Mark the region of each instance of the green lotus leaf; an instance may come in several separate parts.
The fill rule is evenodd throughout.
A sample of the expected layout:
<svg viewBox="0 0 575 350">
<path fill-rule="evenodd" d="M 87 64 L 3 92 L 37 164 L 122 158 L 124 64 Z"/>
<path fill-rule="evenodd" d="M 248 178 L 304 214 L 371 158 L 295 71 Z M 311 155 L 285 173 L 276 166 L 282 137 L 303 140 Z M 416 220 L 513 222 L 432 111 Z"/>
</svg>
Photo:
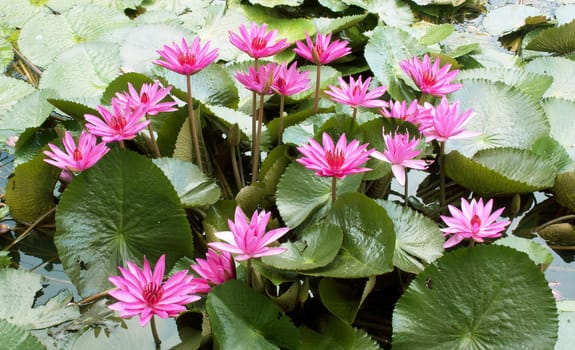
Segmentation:
<svg viewBox="0 0 575 350">
<path fill-rule="evenodd" d="M 526 20 L 530 17 L 538 16 L 543 14 L 541 10 L 535 7 L 526 5 L 515 4 L 511 5 L 507 5 L 488 12 L 483 21 L 484 28 L 492 35 L 499 36 L 510 33 L 526 25 Z"/>
<path fill-rule="evenodd" d="M 571 75 L 564 73 L 575 70 L 575 61 L 561 57 L 540 57 L 533 60 L 526 64 L 525 69 L 526 71 L 550 75 L 553 77 L 553 82 L 543 97 L 557 97 L 572 101 L 575 101 L 575 97 L 571 92 L 575 90 L 575 79 L 572 79 Z"/>
<path fill-rule="evenodd" d="M 215 116 L 217 121 L 222 125 L 222 129 L 228 130 L 234 124 L 238 124 L 239 128 L 242 133 L 246 137 L 251 141 L 252 135 L 252 117 L 240 111 L 222 106 L 209 104 L 205 106 L 209 112 L 210 112 Z M 266 128 L 265 124 L 262 128 L 262 132 Z"/>
<path fill-rule="evenodd" d="M 367 13 L 363 14 L 353 15 L 334 18 L 328 17 L 317 17 L 313 18 L 313 22 L 316 28 L 317 32 L 324 33 L 336 33 L 344 29 L 355 25 L 359 23 L 367 17 Z"/>
<path fill-rule="evenodd" d="M 343 230 L 344 236 L 341 250 L 332 262 L 326 266 L 309 271 L 301 272 L 307 275 L 343 278 L 356 278 L 369 277 L 382 274 L 393 270 L 393 260 L 395 240 L 394 226 L 385 209 L 378 205 L 374 200 L 356 192 L 350 192 L 339 195 L 330 213 L 330 219 Z"/>
<path fill-rule="evenodd" d="M 268 298 L 249 287 L 244 282 L 237 280 L 230 280 L 223 284 L 214 287 L 208 295 L 206 303 L 206 308 L 210 318 L 210 322 L 215 340 L 222 349 L 244 348 L 267 349 L 281 348 L 286 349 L 301 349 L 301 343 L 297 329 L 279 307 Z"/>
<path fill-rule="evenodd" d="M 54 240 L 65 271 L 69 276 L 81 294 L 85 296 L 95 294 L 109 288 L 108 276 L 119 274 L 117 267 L 129 261 L 141 266 L 144 256 L 153 264 L 162 254 L 166 254 L 166 267 L 168 271 L 175 262 L 183 256 L 193 256 L 193 242 L 189 225 L 177 194 L 172 185 L 161 170 L 149 159 L 126 150 L 113 149 L 93 167 L 78 175 L 63 193 L 57 210 L 56 219 L 57 229 Z"/>
<path fill-rule="evenodd" d="M 477 114 L 465 125 L 465 129 L 481 133 L 478 137 L 447 141 L 446 146 L 447 152 L 454 149 L 466 156 L 470 157 L 480 150 L 498 147 L 509 147 L 525 149 L 530 149 L 533 143 L 540 137 L 549 133 L 549 124 L 544 112 L 536 99 L 521 92 L 517 89 L 499 82 L 492 82 L 485 80 L 466 80 L 463 87 L 451 95 L 450 101 L 460 101 L 459 114 L 471 109 Z"/>
<path fill-rule="evenodd" d="M 278 6 L 300 6 L 303 2 L 303 0 L 249 0 L 249 3 L 253 5 L 260 5 L 264 7 L 272 8 Z"/>
<path fill-rule="evenodd" d="M 18 141 L 16 144 L 14 155 L 14 167 L 32 160 L 36 156 L 40 153 L 41 149 L 59 137 L 54 129 L 30 128 L 24 131 L 19 137 Z"/>
<path fill-rule="evenodd" d="M 414 279 L 395 306 L 393 317 L 393 349 L 523 349 L 527 348 L 552 349 L 557 338 L 557 313 L 554 299 L 543 274 L 527 255 L 511 248 L 494 245 L 484 245 L 471 248 L 461 248 L 446 254 L 428 267 Z"/>
<path fill-rule="evenodd" d="M 276 203 L 281 216 L 287 226 L 293 229 L 310 217 L 313 216 L 317 218 L 325 215 L 331 206 L 331 178 L 317 176 L 313 171 L 306 168 L 298 163 L 294 162 L 286 169 L 278 184 L 276 195 Z M 356 191 L 361 182 L 362 175 L 360 174 L 346 176 L 344 179 L 337 180 L 337 195 L 352 191 Z"/>
<path fill-rule="evenodd" d="M 571 159 L 571 160 L 575 162 L 575 140 L 572 135 L 575 135 L 575 126 L 570 117 L 571 116 L 575 115 L 575 101 L 571 101 L 558 98 L 547 98 L 541 102 L 541 103 L 551 126 L 550 134 L 565 150 Z"/>
<path fill-rule="evenodd" d="M 512 68 L 493 67 L 491 68 L 480 68 L 464 70 L 460 71 L 457 77 L 465 85 L 468 80 L 474 80 L 481 79 L 493 82 L 501 82 L 507 85 L 512 86 L 524 93 L 531 96 L 536 99 L 540 99 L 552 83 L 553 79 L 551 76 L 532 72 L 528 72 L 522 69 Z"/>
<path fill-rule="evenodd" d="M 20 28 L 32 18 L 38 15 L 45 14 L 50 12 L 48 8 L 42 5 L 36 6 L 30 1 L 22 1 L 24 2 L 9 0 L 0 0 L 0 17 L 3 23 L 5 23 L 11 27 L 16 28 L 16 27 Z"/>
<path fill-rule="evenodd" d="M 555 180 L 555 183 L 551 191 L 554 195 L 555 200 L 562 205 L 574 211 L 575 211 L 575 191 L 573 191 L 575 184 L 575 171 L 572 171 L 564 173 L 558 175 Z"/>
<path fill-rule="evenodd" d="M 5 349 L 16 350 L 44 350 L 47 348 L 39 342 L 30 332 L 5 320 L 0 319 L 0 337 L 3 341 L 3 346 Z"/>
<path fill-rule="evenodd" d="M 544 271 L 552 262 L 554 258 L 547 248 L 533 241 L 534 240 L 519 237 L 517 236 L 511 235 L 506 237 L 496 240 L 494 244 L 498 245 L 505 246 L 518 250 L 518 251 L 526 253 L 534 263 L 541 266 Z"/>
<path fill-rule="evenodd" d="M 51 104 L 77 121 L 83 124 L 84 122 L 84 114 L 98 115 L 97 109 L 91 108 L 84 104 L 77 102 L 68 100 L 54 99 L 47 99 Z"/>
<path fill-rule="evenodd" d="M 370 68 L 380 84 L 388 87 L 387 91 L 393 99 L 401 101 L 405 99 L 410 100 L 416 97 L 414 93 L 404 82 L 411 82 L 399 66 L 399 62 L 425 53 L 425 47 L 418 42 L 411 34 L 396 27 L 378 26 L 373 31 L 365 47 L 365 58 Z"/>
<path fill-rule="evenodd" d="M 7 125 L 14 122 L 9 112 L 19 101 L 36 91 L 33 86 L 23 81 L 2 75 L 0 78 L 0 123 Z M 0 132 L 0 136 L 2 143 L 6 137 L 14 135 L 14 132 Z"/>
<path fill-rule="evenodd" d="M 318 0 L 319 4 L 322 6 L 327 8 L 333 12 L 340 12 L 346 10 L 349 6 L 345 4 L 346 3 L 342 0 Z"/>
<path fill-rule="evenodd" d="M 299 40 L 304 39 L 306 31 L 311 35 L 315 33 L 316 29 L 311 18 L 286 18 L 278 16 L 270 16 L 269 10 L 259 6 L 242 6 L 241 8 L 245 13 L 247 15 L 248 19 L 257 23 L 267 23 L 269 29 L 274 29 L 278 30 L 278 38 L 285 38 L 289 44 Z M 287 49 L 283 52 L 285 53 L 291 51 Z M 301 1 L 299 0 L 287 0 L 290 1 Z M 237 27 L 233 30 L 237 32 Z M 271 0 L 275 2 L 279 0 Z M 292 59 L 288 59 L 285 61 L 289 61 Z"/>
<path fill-rule="evenodd" d="M 184 122 L 189 124 L 188 119 L 189 121 L 187 106 L 179 108 L 177 111 L 168 114 L 164 117 L 160 117 L 163 119 L 159 127 L 156 131 L 158 135 L 156 140 L 160 151 L 160 154 L 164 156 L 172 156 L 174 153 L 179 133 L 183 128 Z"/>
<path fill-rule="evenodd" d="M 549 52 L 559 55 L 566 55 L 575 52 L 575 20 L 568 23 L 554 28 L 545 29 L 541 32 L 533 39 L 529 43 L 525 48 L 529 50 Z"/>
<path fill-rule="evenodd" d="M 111 101 L 114 96 L 118 93 L 128 93 L 129 91 L 128 83 L 132 83 L 131 84 L 138 92 L 143 84 L 152 84 L 155 82 L 148 77 L 142 74 L 131 72 L 120 75 L 115 78 L 108 86 L 104 92 L 102 98 L 101 103 L 104 105 L 111 105 Z"/>
<path fill-rule="evenodd" d="M 530 151 L 506 148 L 496 148 L 478 152 L 473 158 L 468 158 L 456 151 L 451 152 L 446 156 L 445 167 L 447 176 L 459 184 L 473 191 L 486 196 L 521 193 L 527 193 L 552 187 L 558 171 L 555 164 L 548 159 L 537 155 Z"/>
<path fill-rule="evenodd" d="M 214 203 L 219 199 L 221 192 L 214 180 L 209 178 L 193 163 L 171 158 L 161 158 L 157 159 L 153 159 L 153 163 L 161 169 L 172 184 L 177 193 L 184 208 L 190 208 L 206 206 Z"/>
<path fill-rule="evenodd" d="M 305 325 L 300 326 L 300 332 L 302 339 L 303 345 L 302 349 L 307 350 L 322 350 L 364 349 L 362 348 L 352 348 L 357 334 L 352 326 L 344 322 L 335 316 L 328 313 L 329 314 L 315 315 L 315 319 L 308 322 L 313 329 Z"/>
<path fill-rule="evenodd" d="M 1 134 L 8 134 L 17 135 L 21 133 L 27 128 L 38 127 L 49 117 L 50 113 L 54 110 L 54 106 L 49 103 L 46 99 L 56 97 L 56 91 L 49 89 L 43 89 L 41 90 L 37 90 L 17 101 L 17 103 L 8 111 L 6 113 L 2 119 L 0 116 L 0 130 L 2 130 Z"/>
<path fill-rule="evenodd" d="M 409 208 L 390 201 L 376 200 L 379 205 L 386 209 L 387 213 L 393 222 L 396 235 L 395 248 L 395 252 L 393 258 L 394 265 L 404 271 L 416 274 L 421 272 L 427 265 L 443 255 L 443 251 L 444 237 L 434 221 Z"/>
<path fill-rule="evenodd" d="M 389 26 L 395 27 L 408 26 L 414 22 L 413 14 L 409 6 L 405 2 L 396 0 L 344 0 L 345 4 L 359 7 L 369 12 L 377 15 L 382 22 Z"/>
<path fill-rule="evenodd" d="M 455 29 L 452 24 L 445 23 L 445 24 L 436 25 L 429 27 L 427 31 L 419 40 L 420 43 L 427 46 L 432 45 L 438 43 L 446 38 L 453 33 Z"/>
<path fill-rule="evenodd" d="M 361 306 L 369 294 L 373 290 L 376 280 L 373 276 L 360 284 L 355 281 L 351 283 L 347 280 L 329 278 L 325 277 L 320 280 L 318 288 L 320 297 L 323 305 L 334 315 L 343 321 L 349 324 L 353 323 Z"/>
</svg>

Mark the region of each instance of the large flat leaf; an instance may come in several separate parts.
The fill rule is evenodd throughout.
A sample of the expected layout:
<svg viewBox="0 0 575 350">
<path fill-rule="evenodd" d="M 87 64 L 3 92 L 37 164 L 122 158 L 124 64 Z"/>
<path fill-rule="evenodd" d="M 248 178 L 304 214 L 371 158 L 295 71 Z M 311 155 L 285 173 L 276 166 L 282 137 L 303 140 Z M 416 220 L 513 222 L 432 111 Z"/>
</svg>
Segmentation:
<svg viewBox="0 0 575 350">
<path fill-rule="evenodd" d="M 575 341 L 575 301 L 571 300 L 562 300 L 557 303 L 557 306 L 559 313 L 558 317 L 559 323 L 558 339 L 554 349 L 561 350 L 566 350 L 570 348 Z"/>
<path fill-rule="evenodd" d="M 575 124 L 572 117 L 575 115 L 575 101 L 570 101 L 559 98 L 549 98 L 542 101 L 541 103 L 549 121 L 551 127 L 550 136 L 558 142 L 565 150 L 573 162 L 575 160 L 575 138 L 573 137 L 575 134 Z"/>
<path fill-rule="evenodd" d="M 214 180 L 209 178 L 193 163 L 171 158 L 162 158 L 152 160 L 164 173 L 168 177 L 177 193 L 184 208 L 190 208 L 206 206 L 214 203 L 219 199 L 221 192 Z"/>
<path fill-rule="evenodd" d="M 385 23 L 386 25 L 395 27 L 408 26 L 414 22 L 413 14 L 408 4 L 402 1 L 396 0 L 343 0 L 345 4 L 359 7 L 369 12 L 378 15 L 381 21 Z"/>
<path fill-rule="evenodd" d="M 5 320 L 0 319 L 0 339 L 2 339 L 2 345 L 5 349 L 16 350 L 43 350 L 47 348 L 39 342 L 36 338 L 23 328 L 10 323 Z"/>
<path fill-rule="evenodd" d="M 254 290 L 241 281 L 231 280 L 223 284 L 214 287 L 208 295 L 206 306 L 215 340 L 221 349 L 297 349 L 301 347 L 298 331 L 281 309 L 269 299 Z"/>
<path fill-rule="evenodd" d="M 443 245 L 445 241 L 444 237 L 435 222 L 408 207 L 403 206 L 390 201 L 379 200 L 375 201 L 385 209 L 393 222 L 396 235 L 395 248 L 393 259 L 394 265 L 402 270 L 416 274 L 421 272 L 427 264 L 431 263 L 443 254 Z"/>
<path fill-rule="evenodd" d="M 318 288 L 322 303 L 331 313 L 343 321 L 349 324 L 353 323 L 361 306 L 365 299 L 373 289 L 376 281 L 375 277 L 370 278 L 361 283 L 357 283 L 357 281 L 352 281 L 330 278 L 325 277 L 320 280 Z"/>
<path fill-rule="evenodd" d="M 451 101 L 460 101 L 459 113 L 471 109 L 477 114 L 465 125 L 466 129 L 482 133 L 476 137 L 457 140 L 451 140 L 446 143 L 446 150 L 456 150 L 469 157 L 473 156 L 477 151 L 497 147 L 509 147 L 529 149 L 537 139 L 549 132 L 549 124 L 542 109 L 535 99 L 528 95 L 522 93 L 517 89 L 498 82 L 493 83 L 485 80 L 463 80 L 464 87 L 452 94 L 450 98 Z"/>
<path fill-rule="evenodd" d="M 557 338 L 557 313 L 554 299 L 543 274 L 527 255 L 511 248 L 493 245 L 489 245 L 460 249 L 447 253 L 434 264 L 430 265 L 412 281 L 409 287 L 397 303 L 393 315 L 393 345 L 394 349 L 538 349 L 552 349 Z"/>
<path fill-rule="evenodd" d="M 546 92 L 543 97 L 557 97 L 573 101 L 575 101 L 575 97 L 571 92 L 575 90 L 575 79 L 573 79 L 571 74 L 566 74 L 566 72 L 571 72 L 575 70 L 575 62 L 569 59 L 561 57 L 541 57 L 530 61 L 525 67 L 526 71 L 550 75 L 553 77 L 553 83 Z"/>
<path fill-rule="evenodd" d="M 537 35 L 526 47 L 526 49 L 530 50 L 550 52 L 559 55 L 566 55 L 575 52 L 575 21 L 571 21 L 571 22 L 561 26 L 544 30 Z"/>
<path fill-rule="evenodd" d="M 0 123 L 7 125 L 14 122 L 11 119 L 11 115 L 9 112 L 14 106 L 19 101 L 25 97 L 33 93 L 35 90 L 33 86 L 21 80 L 16 79 L 0 75 Z M 4 141 L 6 137 L 13 135 L 10 130 L 9 132 L 0 131 L 0 141 Z"/>
<path fill-rule="evenodd" d="M 527 254 L 534 263 L 542 267 L 543 271 L 551 264 L 553 260 L 553 256 L 547 248 L 538 243 L 533 240 L 512 235 L 496 240 L 493 244 L 499 245 L 506 246 Z"/>
<path fill-rule="evenodd" d="M 276 202 L 280 213 L 287 226 L 293 229 L 303 222 L 312 215 L 321 216 L 325 214 L 331 206 L 331 178 L 317 176 L 314 172 L 293 161 L 288 167 L 278 183 L 276 195 Z M 343 179 L 338 180 L 337 187 L 337 196 L 343 193 L 357 190 L 361 182 L 361 174 L 347 176 Z"/>
<path fill-rule="evenodd" d="M 483 150 L 472 158 L 468 158 L 455 151 L 450 153 L 446 157 L 446 174 L 457 183 L 473 191 L 486 196 L 521 193 L 527 193 L 552 187 L 558 170 L 550 160 L 526 150 L 503 148 Z"/>
<path fill-rule="evenodd" d="M 329 265 L 303 273 L 310 275 L 343 278 L 359 278 L 379 275 L 393 270 L 393 257 L 396 237 L 395 236 L 393 223 L 387 214 L 386 210 L 380 206 L 373 200 L 360 193 L 350 192 L 340 196 L 332 208 L 331 215 L 331 221 L 340 226 L 344 233 L 342 247 L 339 253 Z"/>
<path fill-rule="evenodd" d="M 190 228 L 176 192 L 170 182 L 159 168 L 154 165 L 151 160 L 126 150 L 115 149 L 111 151 L 93 167 L 76 177 L 63 194 L 57 211 L 55 243 L 66 272 L 82 295 L 91 295 L 109 288 L 108 276 L 118 274 L 117 266 L 122 266 L 126 260 L 141 264 L 145 255 L 151 261 L 155 261 L 163 254 L 167 254 L 167 270 L 182 256 L 193 256 L 193 244 Z"/>
<path fill-rule="evenodd" d="M 4 133 L 10 133 L 13 135 L 18 135 L 28 128 L 41 126 L 44 121 L 49 117 L 50 113 L 54 110 L 54 106 L 46 100 L 50 98 L 56 97 L 56 91 L 49 89 L 45 89 L 41 90 L 37 90 L 19 100 L 3 117 L 0 117 L 0 130 Z"/>
<path fill-rule="evenodd" d="M 483 24 L 485 28 L 491 35 L 498 36 L 510 33 L 524 26 L 528 17 L 538 16 L 543 14 L 541 10 L 535 7 L 526 5 L 512 4 L 514 5 L 507 5 L 493 10 L 488 13 L 483 20 Z"/>
<path fill-rule="evenodd" d="M 39 14 L 45 13 L 49 13 L 49 9 L 44 6 L 36 6 L 30 1 L 0 0 L 0 20 L 11 27 L 18 27 L 20 28 L 33 17 Z"/>
</svg>

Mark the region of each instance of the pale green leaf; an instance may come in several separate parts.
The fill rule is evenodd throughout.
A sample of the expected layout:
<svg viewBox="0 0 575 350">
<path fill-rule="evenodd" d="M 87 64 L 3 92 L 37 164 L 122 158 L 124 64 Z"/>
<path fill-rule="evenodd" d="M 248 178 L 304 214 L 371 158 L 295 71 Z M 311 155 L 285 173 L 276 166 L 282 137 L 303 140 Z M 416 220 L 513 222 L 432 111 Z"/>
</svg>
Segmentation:
<svg viewBox="0 0 575 350">
<path fill-rule="evenodd" d="M 427 31 L 419 40 L 420 43 L 427 46 L 435 44 L 443 40 L 453 33 L 455 27 L 451 24 L 439 24 L 441 25 L 436 25 L 429 27 Z"/>
<path fill-rule="evenodd" d="M 575 161 L 575 124 L 573 121 L 573 116 L 575 116 L 575 100 L 570 101 L 559 98 L 549 98 L 542 101 L 541 103 L 551 126 L 550 136 L 554 138 L 562 146 L 573 161 Z"/>
<path fill-rule="evenodd" d="M 482 68 L 463 70 L 459 72 L 457 79 L 462 81 L 465 84 L 467 80 L 480 79 L 488 80 L 492 82 L 496 82 L 498 81 L 516 88 L 522 92 L 531 96 L 536 99 L 540 99 L 552 83 L 554 79 L 550 76 L 526 71 L 522 69 L 514 68 L 505 68 L 499 67 L 497 68 Z"/>
<path fill-rule="evenodd" d="M 389 26 L 397 27 L 408 26 L 414 22 L 413 14 L 408 4 L 402 1 L 396 0 L 343 0 L 348 5 L 353 5 L 361 8 L 371 13 L 377 14 L 382 22 Z"/>
<path fill-rule="evenodd" d="M 272 8 L 278 6 L 293 6 L 291 7 L 300 6 L 303 2 L 303 0 L 249 0 L 249 2 L 253 5 L 260 5 L 265 7 Z"/>
<path fill-rule="evenodd" d="M 565 73 L 575 71 L 575 62 L 566 58 L 560 57 L 541 57 L 533 60 L 525 66 L 525 70 L 532 72 L 549 75 L 553 76 L 553 82 L 543 97 L 556 97 L 566 99 L 571 101 L 575 101 L 575 95 L 571 92 L 575 90 L 575 81 L 571 74 L 567 74 Z"/>
<path fill-rule="evenodd" d="M 494 36 L 500 36 L 514 31 L 522 27 L 526 24 L 525 22 L 528 17 L 543 15 L 542 10 L 532 6 L 517 4 L 513 4 L 497 8 L 487 13 L 487 14 L 483 20 L 483 25 L 490 34 Z"/>
<path fill-rule="evenodd" d="M 530 239 L 520 237 L 512 235 L 496 240 L 494 244 L 504 246 L 506 246 L 527 254 L 534 263 L 541 266 L 544 271 L 553 261 L 553 256 L 547 248 L 541 245 Z"/>
<path fill-rule="evenodd" d="M 47 349 L 36 338 L 27 331 L 21 327 L 15 325 L 6 321 L 7 320 L 0 319 L 0 339 L 2 339 L 2 345 L 4 349 L 15 350 L 42 350 Z"/>
<path fill-rule="evenodd" d="M 47 101 L 47 99 L 57 97 L 56 91 L 49 89 L 37 90 L 21 99 L 8 111 L 4 115 L 0 117 L 0 135 L 17 135 L 21 133 L 26 129 L 41 126 L 45 120 L 49 117 L 50 113 L 54 110 L 54 106 Z"/>
</svg>

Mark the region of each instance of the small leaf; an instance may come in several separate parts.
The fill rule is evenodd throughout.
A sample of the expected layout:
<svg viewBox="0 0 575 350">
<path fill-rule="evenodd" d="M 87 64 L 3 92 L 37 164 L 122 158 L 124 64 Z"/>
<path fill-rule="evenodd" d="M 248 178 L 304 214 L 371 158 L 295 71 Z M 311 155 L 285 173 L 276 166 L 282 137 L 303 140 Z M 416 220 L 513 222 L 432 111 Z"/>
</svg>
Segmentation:
<svg viewBox="0 0 575 350">
<path fill-rule="evenodd" d="M 566 55 L 575 52 L 575 21 L 571 21 L 570 23 L 553 28 L 546 29 L 541 32 L 532 40 L 529 43 L 526 47 L 526 49 L 530 50 L 550 52 L 559 55 Z"/>
<path fill-rule="evenodd" d="M 452 24 L 446 24 L 435 25 L 428 28 L 427 32 L 419 39 L 420 43 L 427 46 L 435 44 L 445 39 L 454 32 L 454 28 Z"/>
<path fill-rule="evenodd" d="M 256 292 L 241 281 L 231 280 L 223 284 L 214 287 L 208 295 L 206 306 L 215 340 L 222 349 L 244 348 L 265 349 L 283 348 L 288 349 L 299 349 L 301 345 L 297 329 L 279 307 L 263 295 Z"/>
<path fill-rule="evenodd" d="M 98 115 L 98 111 L 95 109 L 87 106 L 87 105 L 73 101 L 57 99 L 48 99 L 48 103 L 49 102 L 57 108 L 71 117 L 78 121 L 82 123 L 84 122 L 84 114 Z"/>
<path fill-rule="evenodd" d="M 394 27 L 408 26 L 414 22 L 413 14 L 408 4 L 398 0 L 343 0 L 345 4 L 359 7 L 369 12 L 376 14 L 387 26 Z"/>
<path fill-rule="evenodd" d="M 111 105 L 111 101 L 113 97 L 115 97 L 116 93 L 128 93 L 129 91 L 128 83 L 131 83 L 134 88 L 138 91 L 140 91 L 141 87 L 144 83 L 150 84 L 155 82 L 148 77 L 142 74 L 131 72 L 120 75 L 114 79 L 108 86 L 104 92 L 101 101 L 102 105 Z"/>
<path fill-rule="evenodd" d="M 557 338 L 557 313 L 554 299 L 543 274 L 527 255 L 510 248 L 496 245 L 484 245 L 471 248 L 461 248 L 446 254 L 428 267 L 413 280 L 396 305 L 393 316 L 393 349 L 523 349 L 527 348 L 552 349 Z"/>
</svg>

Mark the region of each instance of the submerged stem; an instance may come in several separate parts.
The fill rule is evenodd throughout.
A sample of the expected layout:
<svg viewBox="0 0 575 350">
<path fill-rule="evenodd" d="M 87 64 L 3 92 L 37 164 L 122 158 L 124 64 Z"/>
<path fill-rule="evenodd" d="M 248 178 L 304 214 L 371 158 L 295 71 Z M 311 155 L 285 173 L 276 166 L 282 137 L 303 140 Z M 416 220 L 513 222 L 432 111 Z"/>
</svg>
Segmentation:
<svg viewBox="0 0 575 350">
<path fill-rule="evenodd" d="M 19 236 L 6 247 L 3 250 L 9 251 L 14 245 L 18 243 L 27 237 L 37 225 L 38 225 L 45 219 L 50 215 L 55 212 L 56 208 L 57 207 L 52 208 L 42 215 L 35 221 Z"/>
<path fill-rule="evenodd" d="M 158 334 L 156 325 L 155 320 L 155 316 L 152 316 L 151 320 L 150 321 L 151 329 L 154 340 L 156 346 L 156 350 L 162 349 L 161 348 L 161 339 L 160 339 Z"/>
<path fill-rule="evenodd" d="M 314 98 L 313 113 L 315 115 L 318 111 L 319 102 L 320 88 L 320 81 L 321 69 L 321 65 L 317 64 L 316 67 L 317 67 L 316 74 L 316 85 Z"/>
<path fill-rule="evenodd" d="M 160 151 L 155 138 L 151 124 L 150 122 L 147 127 L 149 132 L 149 134 L 151 141 L 152 146 L 152 150 L 156 158 L 160 158 L 161 156 Z M 150 119 L 147 113 L 145 116 L 145 117 L 147 120 L 151 120 Z"/>
<path fill-rule="evenodd" d="M 196 123 L 194 111 L 193 106 L 193 102 L 191 84 L 191 76 L 186 74 L 187 91 L 187 95 L 188 113 L 190 125 L 191 135 L 193 144 L 193 148 L 194 156 L 196 163 L 202 172 L 204 171 L 202 161 L 199 144 L 198 135 L 196 128 Z"/>
</svg>

